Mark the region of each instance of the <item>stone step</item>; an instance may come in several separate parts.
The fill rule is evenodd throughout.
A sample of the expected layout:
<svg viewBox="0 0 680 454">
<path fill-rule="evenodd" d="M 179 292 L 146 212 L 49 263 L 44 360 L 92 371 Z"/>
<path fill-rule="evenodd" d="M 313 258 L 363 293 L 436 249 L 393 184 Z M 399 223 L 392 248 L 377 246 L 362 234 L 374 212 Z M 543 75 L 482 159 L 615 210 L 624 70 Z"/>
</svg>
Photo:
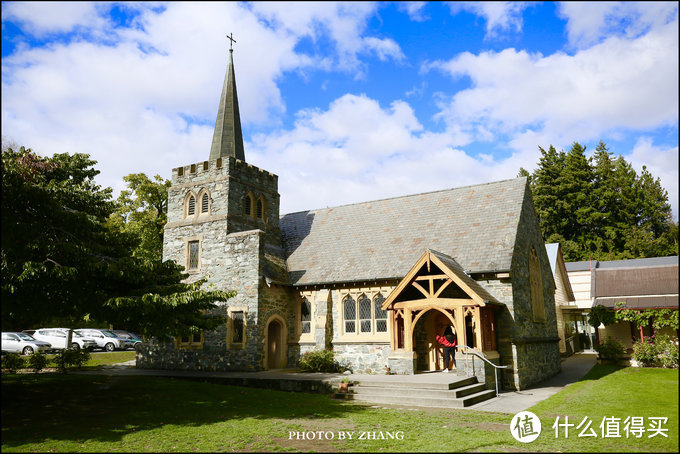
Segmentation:
<svg viewBox="0 0 680 454">
<path fill-rule="evenodd" d="M 439 408 L 464 408 L 495 397 L 495 390 L 485 390 L 464 397 L 458 398 L 451 397 L 447 398 L 412 396 L 407 397 L 403 396 L 380 396 L 361 394 L 354 394 L 354 400 L 364 402 L 383 404 L 404 405 Z"/>
<path fill-rule="evenodd" d="M 381 379 L 371 380 L 359 381 L 357 386 L 376 388 L 387 388 L 422 389 L 450 390 L 477 383 L 476 377 L 454 377 L 450 381 L 441 383 L 430 383 L 388 380 L 390 379 L 380 380 Z"/>
<path fill-rule="evenodd" d="M 368 386 L 360 385 L 352 387 L 354 394 L 368 395 L 372 396 L 409 397 L 417 396 L 421 397 L 444 398 L 459 398 L 485 390 L 485 385 L 481 383 L 473 383 L 451 389 L 433 389 L 410 387 L 387 387 Z"/>
</svg>

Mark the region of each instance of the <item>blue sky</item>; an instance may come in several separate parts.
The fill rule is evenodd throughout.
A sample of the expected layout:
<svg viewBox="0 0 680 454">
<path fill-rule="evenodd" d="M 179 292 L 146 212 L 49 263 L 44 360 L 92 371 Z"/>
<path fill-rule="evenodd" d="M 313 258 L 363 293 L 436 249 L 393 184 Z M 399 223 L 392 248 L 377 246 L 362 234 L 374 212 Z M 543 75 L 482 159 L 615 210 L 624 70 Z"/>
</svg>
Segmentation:
<svg viewBox="0 0 680 454">
<path fill-rule="evenodd" d="M 639 171 L 645 164 L 667 189 L 676 219 L 678 211 L 678 9 L 677 2 L 480 2 L 228 3 L 2 2 L 2 141 L 30 147 L 42 155 L 65 152 L 89 153 L 98 163 L 98 183 L 121 191 L 125 174 L 140 172 L 170 178 L 171 168 L 207 159 L 229 48 L 226 34 L 233 33 L 235 66 L 247 162 L 278 174 L 282 213 L 346 204 L 513 178 L 521 167 L 534 170 L 539 158 L 538 146 L 566 149 L 576 140 L 592 151 L 601 139 L 615 155 L 623 155 Z"/>
</svg>

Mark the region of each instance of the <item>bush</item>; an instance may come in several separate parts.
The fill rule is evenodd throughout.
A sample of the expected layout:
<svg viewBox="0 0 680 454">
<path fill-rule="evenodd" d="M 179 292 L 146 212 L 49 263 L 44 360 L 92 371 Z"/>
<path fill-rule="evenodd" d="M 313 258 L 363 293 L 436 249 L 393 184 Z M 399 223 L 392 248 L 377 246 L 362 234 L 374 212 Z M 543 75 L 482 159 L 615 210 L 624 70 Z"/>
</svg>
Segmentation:
<svg viewBox="0 0 680 454">
<path fill-rule="evenodd" d="M 634 344 L 632 358 L 644 367 L 661 366 L 667 368 L 678 368 L 678 343 L 666 335 L 662 335 L 655 338 L 647 338 L 643 341 L 639 341 Z"/>
<path fill-rule="evenodd" d="M 77 350 L 71 349 L 64 349 L 55 355 L 53 360 L 62 373 L 66 373 L 67 369 L 71 366 L 79 368 L 90 359 L 90 355 L 89 351 L 82 349 Z"/>
<path fill-rule="evenodd" d="M 599 355 L 603 359 L 608 359 L 615 360 L 624 356 L 625 348 L 623 344 L 610 337 L 607 337 L 604 342 L 600 342 L 595 348 Z"/>
<path fill-rule="evenodd" d="M 299 366 L 302 371 L 309 372 L 343 372 L 346 368 L 336 361 L 334 352 L 331 350 L 322 350 L 317 349 L 304 353 L 299 361 Z"/>
<path fill-rule="evenodd" d="M 17 370 L 23 368 L 25 363 L 24 359 L 17 353 L 7 353 L 2 356 L 2 369 L 6 369 L 11 373 L 16 373 Z"/>
<path fill-rule="evenodd" d="M 36 374 L 46 367 L 48 360 L 46 356 L 41 353 L 37 352 L 28 357 L 28 366 L 33 369 Z"/>
</svg>

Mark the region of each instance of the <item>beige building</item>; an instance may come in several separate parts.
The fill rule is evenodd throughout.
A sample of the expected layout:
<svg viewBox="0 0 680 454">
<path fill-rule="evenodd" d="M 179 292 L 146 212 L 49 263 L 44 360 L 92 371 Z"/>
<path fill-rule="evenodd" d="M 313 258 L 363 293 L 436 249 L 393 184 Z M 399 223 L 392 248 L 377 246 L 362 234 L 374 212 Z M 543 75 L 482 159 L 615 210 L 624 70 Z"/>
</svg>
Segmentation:
<svg viewBox="0 0 680 454">
<path fill-rule="evenodd" d="M 599 325 L 597 334 L 586 322 L 589 310 L 595 305 L 600 305 L 614 309 L 619 302 L 625 303 L 625 308 L 642 310 L 658 308 L 667 308 L 678 309 L 678 256 L 611 261 L 567 262 L 566 267 L 575 298 L 576 310 L 564 312 L 566 323 L 571 323 L 579 334 L 580 348 L 587 349 L 589 345 L 595 345 L 598 339 L 611 337 L 624 344 L 627 348 L 631 348 L 634 341 L 653 334 L 653 330 L 650 326 L 639 329 L 627 322 L 617 323 L 607 326 Z M 672 330 L 666 329 L 662 333 L 677 336 Z"/>
<path fill-rule="evenodd" d="M 553 276 L 555 283 L 555 308 L 558 332 L 560 353 L 563 356 L 569 356 L 574 353 L 575 349 L 574 338 L 576 334 L 572 327 L 572 323 L 567 323 L 567 319 L 570 317 L 569 313 L 578 312 L 578 307 L 575 302 L 575 298 L 559 243 L 551 243 L 545 245 Z"/>
</svg>

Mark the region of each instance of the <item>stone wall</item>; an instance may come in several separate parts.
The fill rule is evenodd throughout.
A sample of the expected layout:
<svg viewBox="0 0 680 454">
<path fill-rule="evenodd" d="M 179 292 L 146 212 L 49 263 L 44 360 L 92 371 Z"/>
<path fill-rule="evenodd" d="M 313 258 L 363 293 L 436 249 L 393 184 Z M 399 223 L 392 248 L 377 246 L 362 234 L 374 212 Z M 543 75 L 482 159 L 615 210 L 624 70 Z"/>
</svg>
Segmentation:
<svg viewBox="0 0 680 454">
<path fill-rule="evenodd" d="M 354 373 L 363 373 L 372 374 L 385 372 L 385 368 L 388 364 L 388 357 L 391 351 L 390 344 L 382 342 L 348 343 L 334 342 L 333 347 L 336 357 L 341 363 L 346 365 Z"/>
<path fill-rule="evenodd" d="M 529 189 L 526 189 L 514 248 L 511 268 L 513 303 L 498 316 L 499 333 L 499 351 L 503 364 L 511 366 L 511 372 L 504 374 L 505 385 L 509 388 L 523 389 L 548 378 L 559 372 L 561 367 L 554 295 L 555 284 Z M 545 321 L 534 321 L 531 301 L 531 290 L 529 276 L 529 254 L 532 245 L 538 257 L 542 280 Z M 511 326 L 511 330 L 506 329 Z"/>
</svg>

